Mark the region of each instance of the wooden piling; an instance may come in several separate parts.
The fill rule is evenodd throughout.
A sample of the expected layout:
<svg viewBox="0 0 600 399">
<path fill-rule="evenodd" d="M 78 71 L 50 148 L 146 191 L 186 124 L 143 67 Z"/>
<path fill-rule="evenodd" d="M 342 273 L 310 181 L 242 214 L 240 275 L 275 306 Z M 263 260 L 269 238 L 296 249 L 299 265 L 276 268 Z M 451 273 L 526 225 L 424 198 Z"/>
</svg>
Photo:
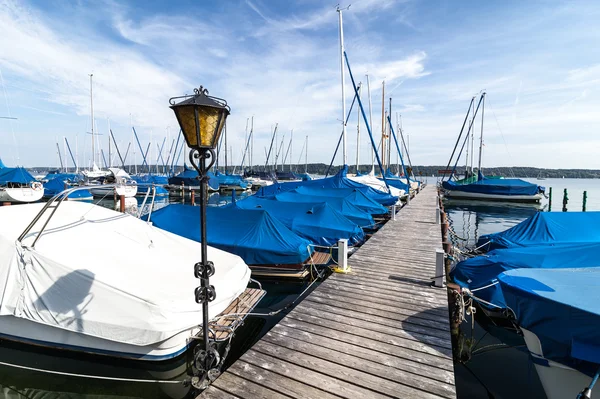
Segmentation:
<svg viewBox="0 0 600 399">
<path fill-rule="evenodd" d="M 119 211 L 122 213 L 126 212 L 125 211 L 125 197 L 124 195 L 120 195 L 119 198 Z"/>
<path fill-rule="evenodd" d="M 195 192 L 192 188 L 192 190 L 190 190 L 191 200 L 191 205 L 194 206 L 195 204 Z"/>
</svg>

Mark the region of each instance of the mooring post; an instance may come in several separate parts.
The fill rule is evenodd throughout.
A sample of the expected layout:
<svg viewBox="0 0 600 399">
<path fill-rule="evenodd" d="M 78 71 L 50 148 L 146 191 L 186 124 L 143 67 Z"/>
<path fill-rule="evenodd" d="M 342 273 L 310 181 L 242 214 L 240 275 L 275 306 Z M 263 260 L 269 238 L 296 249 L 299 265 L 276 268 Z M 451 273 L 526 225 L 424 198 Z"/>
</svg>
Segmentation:
<svg viewBox="0 0 600 399">
<path fill-rule="evenodd" d="M 568 197 L 568 193 L 566 188 L 564 189 L 563 198 L 563 205 L 562 210 L 563 212 L 567 212 L 567 206 L 569 198 Z"/>
<path fill-rule="evenodd" d="M 583 195 L 582 210 L 584 212 L 586 212 L 587 198 L 587 191 L 583 191 Z"/>
<path fill-rule="evenodd" d="M 120 195 L 119 198 L 119 211 L 122 213 L 126 212 L 125 211 L 125 197 L 124 195 Z"/>
<path fill-rule="evenodd" d="M 348 269 L 348 261 L 347 263 L 348 255 L 348 244 L 347 246 L 348 240 L 346 239 L 340 239 L 338 242 L 338 259 L 337 259 L 339 271 L 346 272 Z"/>
<path fill-rule="evenodd" d="M 190 191 L 191 197 L 191 205 L 194 206 L 195 204 L 195 192 L 192 188 Z"/>
<path fill-rule="evenodd" d="M 552 187 L 550 187 L 549 190 L 549 196 L 548 211 L 551 211 L 552 205 Z"/>
<path fill-rule="evenodd" d="M 11 202 L 4 202 L 3 201 L 2 206 L 10 206 L 11 204 Z"/>
<path fill-rule="evenodd" d="M 444 250 L 440 249 L 441 248 L 436 248 L 436 262 L 435 275 L 433 285 L 440 288 L 444 287 L 443 278 L 445 273 L 444 262 L 444 254 L 445 256 Z"/>
<path fill-rule="evenodd" d="M 392 213 L 391 217 L 394 222 L 396 219 L 396 204 L 393 204 L 391 208 L 391 213 Z"/>
</svg>

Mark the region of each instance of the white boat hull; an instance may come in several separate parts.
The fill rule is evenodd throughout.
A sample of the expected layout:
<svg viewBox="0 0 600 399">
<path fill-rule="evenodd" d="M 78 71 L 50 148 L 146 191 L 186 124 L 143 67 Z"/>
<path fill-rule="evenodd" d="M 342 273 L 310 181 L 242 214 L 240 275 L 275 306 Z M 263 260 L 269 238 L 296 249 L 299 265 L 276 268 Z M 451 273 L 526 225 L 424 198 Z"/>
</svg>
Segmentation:
<svg viewBox="0 0 600 399">
<path fill-rule="evenodd" d="M 508 195 L 492 194 L 474 193 L 461 191 L 451 190 L 445 190 L 444 193 L 447 198 L 465 199 L 480 200 L 497 201 L 530 202 L 540 202 L 542 198 L 542 194 L 540 193 L 533 195 Z"/>
<path fill-rule="evenodd" d="M 35 202 L 41 200 L 44 194 L 44 188 L 34 189 L 31 187 L 24 187 L 22 188 L 0 188 L 0 203 L 4 202 L 19 203 L 26 203 Z"/>
<path fill-rule="evenodd" d="M 0 337 L 12 341 L 55 349 L 68 350 L 80 352 L 129 359 L 149 361 L 162 361 L 176 357 L 186 350 L 190 342 L 190 338 L 199 333 L 200 329 L 196 328 L 184 331 L 162 342 L 153 345 L 139 346 L 108 340 L 71 331 L 61 329 L 13 316 L 0 316 Z"/>
<path fill-rule="evenodd" d="M 113 187 L 104 187 L 101 185 L 96 186 L 90 186 L 89 190 L 94 197 L 109 197 L 114 195 L 115 191 L 118 196 L 123 195 L 127 198 L 134 197 L 137 193 L 138 189 L 136 185 L 125 185 Z"/>
<path fill-rule="evenodd" d="M 590 384 L 591 378 L 583 373 L 559 363 L 544 358 L 542 348 L 538 337 L 533 333 L 525 329 L 521 329 L 528 349 L 532 356 L 536 370 L 548 399 L 553 399 L 576 398 L 581 391 Z M 597 383 L 592 392 L 592 397 L 600 396 L 600 388 Z"/>
</svg>

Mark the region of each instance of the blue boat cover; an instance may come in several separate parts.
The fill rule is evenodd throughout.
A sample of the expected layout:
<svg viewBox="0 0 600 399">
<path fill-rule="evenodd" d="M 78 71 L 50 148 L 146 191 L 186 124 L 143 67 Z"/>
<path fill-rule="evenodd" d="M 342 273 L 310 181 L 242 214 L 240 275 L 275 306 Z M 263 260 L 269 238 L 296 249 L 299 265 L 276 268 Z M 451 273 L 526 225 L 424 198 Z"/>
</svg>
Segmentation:
<svg viewBox="0 0 600 399">
<path fill-rule="evenodd" d="M 293 190 L 299 187 L 326 188 L 353 188 L 358 189 L 363 192 L 366 196 L 385 206 L 391 206 L 397 202 L 398 198 L 389 194 L 372 188 L 363 184 L 354 181 L 346 177 L 348 168 L 347 164 L 335 175 L 327 178 L 319 179 L 315 179 L 307 181 L 300 181 L 281 183 L 275 183 L 269 186 L 263 187 L 257 192 L 262 196 L 267 196 Z"/>
<path fill-rule="evenodd" d="M 549 247 L 548 246 L 517 247 L 506 249 L 497 249 L 482 255 L 459 262 L 450 274 L 454 282 L 471 290 L 477 290 L 474 294 L 479 298 L 498 306 L 505 307 L 505 301 L 502 292 L 496 283 L 498 275 L 505 271 L 523 268 L 545 269 L 593 267 L 600 267 L 600 242 L 588 244 L 563 244 Z"/>
<path fill-rule="evenodd" d="M 375 201 L 369 198 L 360 190 L 352 188 L 318 188 L 307 186 L 302 186 L 292 191 L 300 194 L 321 197 L 334 197 L 345 198 L 359 208 L 372 215 L 387 214 L 387 209 Z"/>
<path fill-rule="evenodd" d="M 520 179 L 500 179 L 488 178 L 479 173 L 478 181 L 466 184 L 462 184 L 448 180 L 442 182 L 442 187 L 447 190 L 452 191 L 457 191 L 482 194 L 509 195 L 521 195 L 532 196 L 544 192 L 544 188 Z"/>
<path fill-rule="evenodd" d="M 177 175 L 172 177 L 168 179 L 168 185 L 181 185 L 182 183 L 186 186 L 199 186 L 198 176 L 198 172 L 194 169 L 185 166 L 183 171 Z M 209 187 L 214 190 L 219 190 L 219 181 L 213 173 L 209 171 L 207 174 L 210 178 L 208 184 Z"/>
<path fill-rule="evenodd" d="M 44 198 L 50 198 L 56 195 L 65 190 L 65 183 L 68 179 L 64 179 L 59 176 L 50 180 L 44 184 Z M 92 195 L 90 191 L 86 189 L 82 189 L 73 192 L 69 194 L 67 198 L 72 199 L 92 199 Z M 68 184 L 67 189 L 72 187 Z"/>
<path fill-rule="evenodd" d="M 142 175 L 134 175 L 130 178 L 135 181 L 139 184 L 148 184 L 161 185 L 165 185 L 169 184 L 168 180 L 169 180 L 167 176 L 152 174 L 146 174 Z M 197 177 L 197 172 L 196 175 Z"/>
<path fill-rule="evenodd" d="M 245 199 L 236 201 L 236 203 L 231 205 L 246 209 L 263 209 L 295 233 L 310 240 L 317 245 L 330 246 L 336 245 L 338 240 L 343 238 L 348 239 L 348 245 L 355 245 L 361 243 L 365 237 L 363 230 L 354 223 L 325 203 L 316 204 L 308 203 L 290 203 L 250 196 Z"/>
<path fill-rule="evenodd" d="M 295 203 L 308 203 L 313 204 L 326 203 L 331 207 L 343 215 L 361 228 L 369 228 L 375 226 L 375 222 L 370 214 L 361 209 L 345 198 L 335 197 L 326 197 L 305 195 L 294 192 L 285 192 L 274 196 L 266 198 L 271 199 L 276 199 L 277 201 Z"/>
<path fill-rule="evenodd" d="M 581 370 L 586 366 L 586 362 L 594 363 L 593 372 L 597 370 L 600 363 L 600 268 L 564 269 L 520 269 L 508 271 L 499 275 L 500 284 L 507 304 L 514 312 L 519 325 L 537 335 L 541 343 L 544 357 L 567 365 L 585 372 L 590 370 Z"/>
<path fill-rule="evenodd" d="M 515 226 L 502 232 L 481 236 L 477 243 L 477 247 L 482 247 L 484 251 L 499 248 L 508 248 L 518 246 L 545 245 L 553 245 L 569 243 L 589 243 L 600 242 L 600 212 L 539 212 Z"/>
<path fill-rule="evenodd" d="M 307 260 L 313 251 L 308 240 L 300 237 L 291 231 L 267 212 L 228 207 L 207 207 L 207 232 L 208 244 L 212 246 L 240 256 L 247 264 L 252 265 L 301 264 Z M 200 241 L 200 207 L 180 204 L 172 204 L 153 212 L 151 216 L 151 222 L 157 227 L 198 242 Z"/>
<path fill-rule="evenodd" d="M 244 178 L 240 175 L 224 174 L 217 170 L 214 175 L 218 180 L 220 186 L 238 186 L 244 189 L 248 187 L 248 182 L 244 180 Z"/>
<path fill-rule="evenodd" d="M 11 183 L 28 184 L 37 180 L 26 170 L 22 167 L 8 168 L 10 167 L 4 167 L 0 169 L 0 187 Z"/>
</svg>

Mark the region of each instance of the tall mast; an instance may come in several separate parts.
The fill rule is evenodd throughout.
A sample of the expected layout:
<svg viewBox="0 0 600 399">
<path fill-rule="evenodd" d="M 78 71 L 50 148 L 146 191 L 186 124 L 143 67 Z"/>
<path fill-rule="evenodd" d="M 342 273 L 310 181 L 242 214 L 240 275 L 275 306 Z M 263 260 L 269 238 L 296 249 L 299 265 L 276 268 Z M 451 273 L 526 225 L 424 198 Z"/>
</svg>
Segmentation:
<svg viewBox="0 0 600 399">
<path fill-rule="evenodd" d="M 248 130 L 249 118 L 247 118 L 246 125 L 245 134 L 244 145 L 248 145 L 245 143 L 248 143 Z M 245 156 L 247 148 L 245 148 L 244 151 L 243 161 L 245 160 Z M 241 165 L 242 171 L 244 170 L 244 166 L 243 164 Z"/>
<path fill-rule="evenodd" d="M 475 129 L 471 130 L 471 139 L 470 137 L 471 145 L 471 152 L 470 169 L 472 175 L 473 173 L 474 147 L 474 130 Z M 472 120 L 473 128 L 475 122 L 476 121 Z M 473 97 L 473 102 L 475 99 L 475 97 Z M 476 115 L 473 115 L 473 119 L 475 116 Z"/>
<path fill-rule="evenodd" d="M 344 53 L 343 28 L 342 15 L 342 11 L 338 6 L 337 10 L 339 17 L 339 27 L 340 49 L 340 58 L 341 80 L 342 89 L 341 93 L 342 97 L 342 114 L 343 138 L 342 140 L 343 144 L 343 165 L 347 165 L 347 149 L 346 126 L 346 114 L 345 91 L 345 74 Z"/>
<path fill-rule="evenodd" d="M 293 129 L 291 130 L 290 143 L 290 156 L 289 171 L 291 174 L 292 170 L 292 164 L 293 146 Z"/>
<path fill-rule="evenodd" d="M 387 134 L 388 142 L 388 168 L 392 169 L 391 168 L 392 161 L 391 156 L 392 139 L 391 136 L 391 128 L 390 124 L 386 124 L 388 132 Z M 391 122 L 392 112 L 392 100 L 390 96 L 389 100 L 389 104 L 388 115 Z"/>
<path fill-rule="evenodd" d="M 382 136 L 381 141 L 381 150 L 383 170 L 382 173 L 385 173 L 386 166 L 386 162 L 385 139 L 385 103 L 385 81 L 383 81 L 382 84 L 382 102 L 381 119 L 382 117 L 381 132 Z"/>
<path fill-rule="evenodd" d="M 371 129 L 373 128 L 372 121 L 372 104 L 370 90 L 370 83 L 369 76 L 367 73 L 366 77 L 367 81 L 367 88 L 369 100 L 369 124 Z M 371 146 L 372 166 L 371 172 L 374 172 L 374 158 L 375 160 L 374 150 L 372 146 Z"/>
<path fill-rule="evenodd" d="M 92 145 L 92 169 L 95 162 L 95 146 L 94 125 L 94 121 L 93 100 L 93 84 L 92 82 L 93 74 L 89 74 L 90 80 L 90 95 L 91 117 L 91 123 Z"/>
<path fill-rule="evenodd" d="M 251 129 L 250 133 L 251 137 L 251 143 L 250 162 L 250 169 L 252 170 L 254 164 L 253 161 L 253 155 L 254 143 L 253 124 L 253 117 L 252 115 L 251 124 Z"/>
<path fill-rule="evenodd" d="M 485 96 L 486 94 L 487 93 L 483 92 L 482 97 L 483 97 L 482 108 L 481 126 L 480 141 L 479 154 L 478 169 L 478 173 L 482 172 L 481 171 L 482 150 L 483 142 L 483 128 L 485 100 Z"/>
<path fill-rule="evenodd" d="M 305 158 L 305 173 L 307 173 L 307 162 L 308 146 L 308 134 L 306 137 L 306 144 L 305 149 L 306 147 Z"/>
<path fill-rule="evenodd" d="M 357 123 L 357 138 L 356 159 L 356 173 L 358 176 L 359 170 L 359 163 L 360 143 L 360 118 L 361 120 L 360 108 L 357 113 L 358 120 Z M 361 92 L 362 84 L 363 83 L 359 82 L 358 87 L 358 96 L 360 97 Z"/>
<path fill-rule="evenodd" d="M 110 167 L 112 166 L 111 149 L 111 142 L 110 131 L 111 131 L 110 124 L 110 120 L 111 119 L 107 118 L 108 130 L 108 135 L 107 133 L 108 139 L 108 166 Z"/>
</svg>

